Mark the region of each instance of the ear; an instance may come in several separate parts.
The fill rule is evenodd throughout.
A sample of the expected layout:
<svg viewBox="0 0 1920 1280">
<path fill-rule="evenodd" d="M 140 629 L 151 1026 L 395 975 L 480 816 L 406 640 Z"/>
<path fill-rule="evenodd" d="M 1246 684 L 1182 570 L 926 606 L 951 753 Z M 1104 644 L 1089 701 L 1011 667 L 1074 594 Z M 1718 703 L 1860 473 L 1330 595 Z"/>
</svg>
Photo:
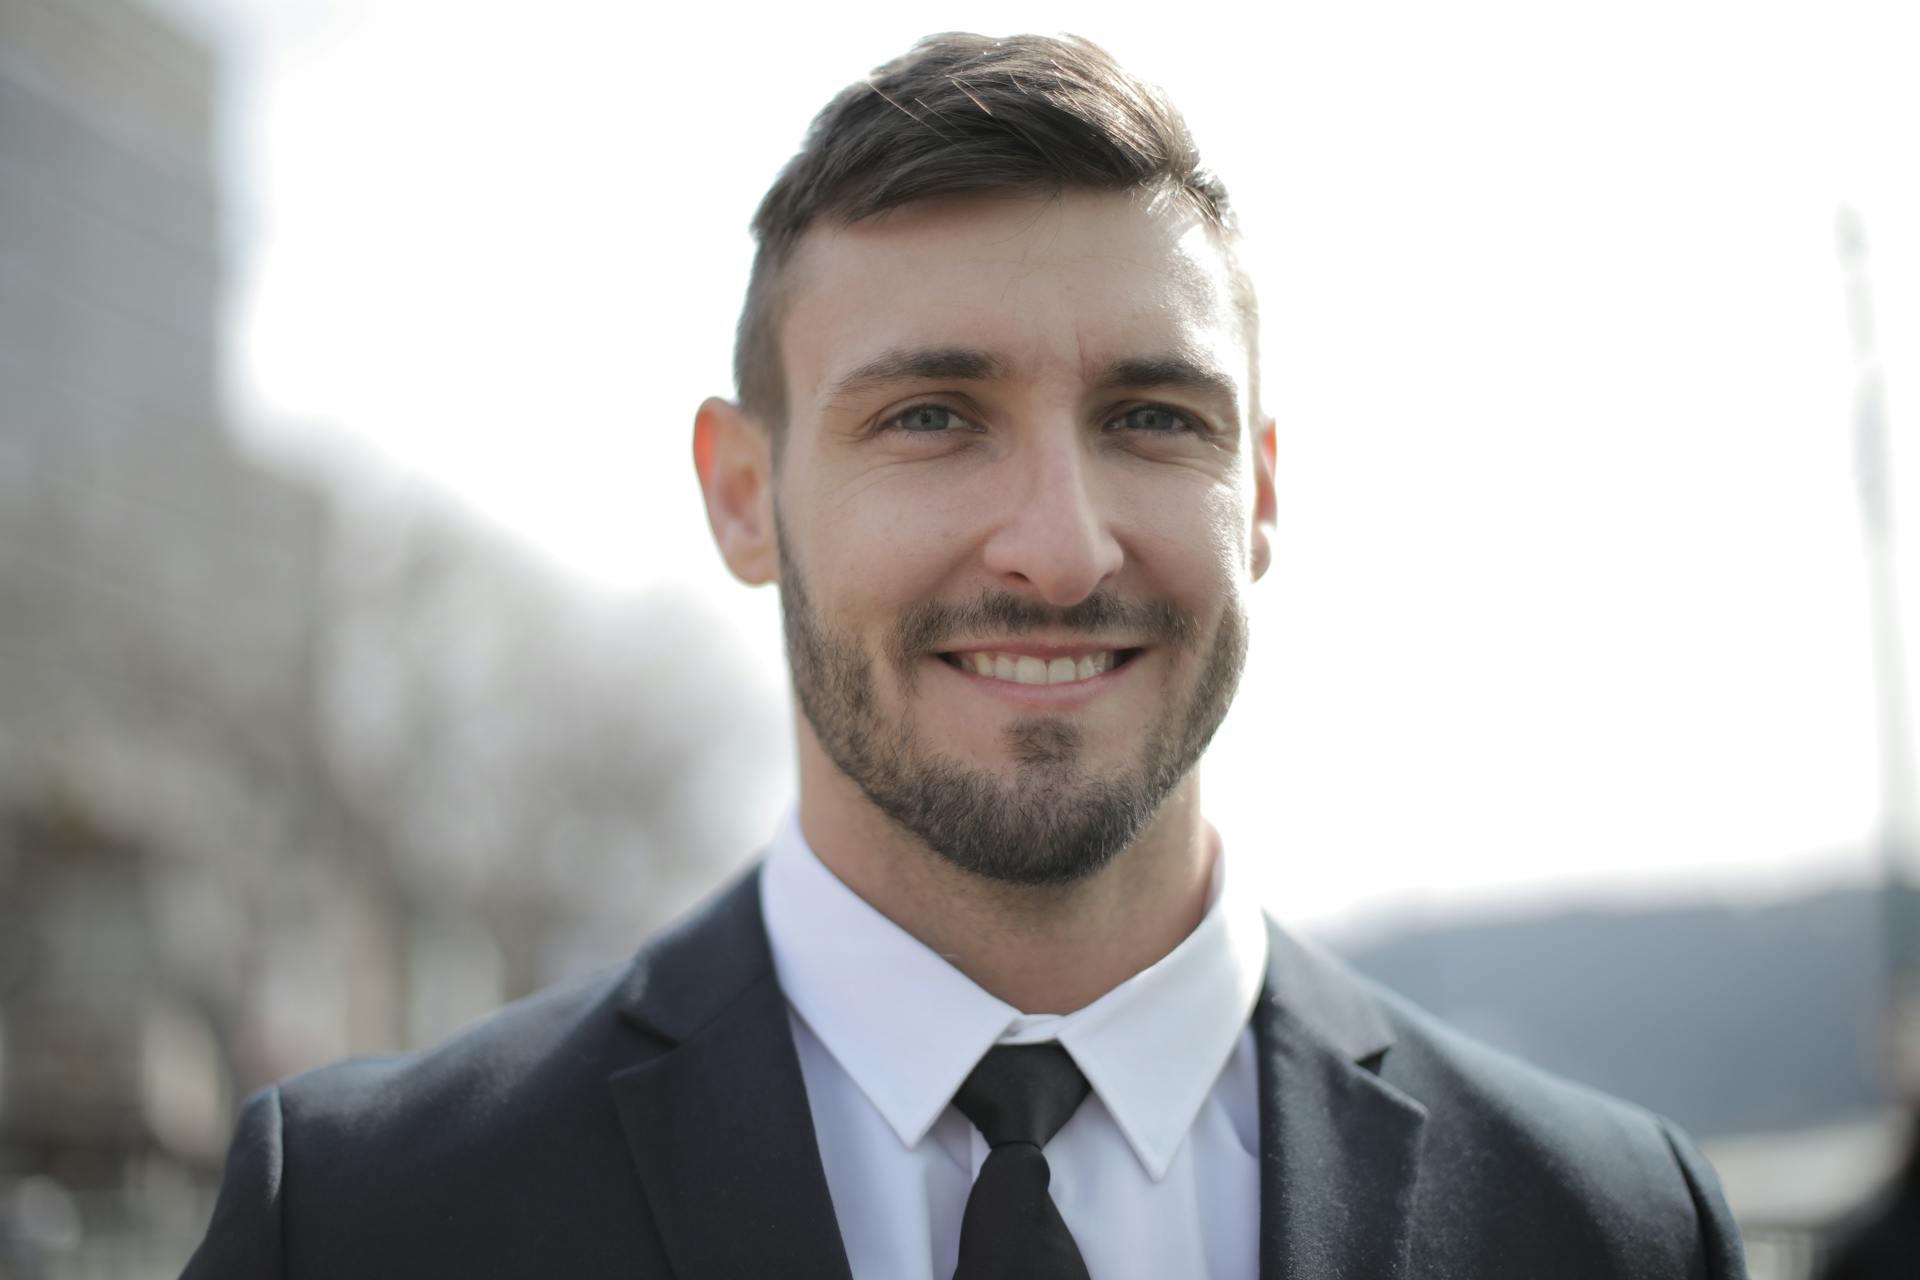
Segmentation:
<svg viewBox="0 0 1920 1280">
<path fill-rule="evenodd" d="M 778 562 L 773 509 L 773 475 L 770 434 L 731 402 L 714 396 L 703 402 L 696 414 L 693 437 L 694 460 L 715 542 L 730 571 L 742 581 L 755 586 L 775 580 Z"/>
<path fill-rule="evenodd" d="M 1276 433 L 1274 421 L 1269 418 L 1256 435 L 1254 461 L 1256 495 L 1251 547 L 1251 566 L 1253 579 L 1258 580 L 1268 570 L 1272 556 L 1272 537 L 1277 524 L 1277 501 L 1275 483 L 1276 457 Z"/>
</svg>

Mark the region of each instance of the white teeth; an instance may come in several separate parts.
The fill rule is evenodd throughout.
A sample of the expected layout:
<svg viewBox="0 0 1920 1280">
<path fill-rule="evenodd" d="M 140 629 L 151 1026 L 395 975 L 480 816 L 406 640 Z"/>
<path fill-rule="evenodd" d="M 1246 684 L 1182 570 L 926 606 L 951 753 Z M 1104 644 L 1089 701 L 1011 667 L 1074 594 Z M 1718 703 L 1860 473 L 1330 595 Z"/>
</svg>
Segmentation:
<svg viewBox="0 0 1920 1280">
<path fill-rule="evenodd" d="M 1087 680 L 1112 669 L 1115 659 L 1113 651 L 1104 651 L 1075 658 L 1059 657 L 1049 660 L 1027 655 L 975 651 L 954 655 L 961 667 L 979 675 L 1017 683 L 1037 685 L 1061 684 Z"/>
</svg>

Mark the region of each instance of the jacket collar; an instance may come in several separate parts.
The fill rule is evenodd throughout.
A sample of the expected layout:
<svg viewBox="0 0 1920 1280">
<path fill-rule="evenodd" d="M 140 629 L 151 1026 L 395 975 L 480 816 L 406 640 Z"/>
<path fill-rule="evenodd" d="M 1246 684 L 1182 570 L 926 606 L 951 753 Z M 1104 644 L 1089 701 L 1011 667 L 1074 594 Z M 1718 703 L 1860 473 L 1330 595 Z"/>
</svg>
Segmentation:
<svg viewBox="0 0 1920 1280">
<path fill-rule="evenodd" d="M 1329 1052 L 1352 1063 L 1378 1062 L 1395 1041 L 1394 1032 L 1374 993 L 1346 965 L 1316 947 L 1305 944 L 1284 931 L 1269 917 L 1266 922 L 1268 935 L 1267 972 L 1263 994 L 1286 1012 L 1288 1025 L 1296 1033 L 1312 1039 Z"/>
<path fill-rule="evenodd" d="M 707 1022 L 719 1015 L 757 983 L 772 975 L 772 962 L 761 912 L 759 863 L 689 915 L 651 940 L 630 965 L 615 1001 L 623 1016 L 641 1030 L 677 1045 L 695 1036 Z"/>
<path fill-rule="evenodd" d="M 1364 1276 L 1390 1280 L 1406 1274 L 1426 1108 L 1377 1074 L 1395 1039 L 1385 1014 L 1364 984 L 1337 962 L 1294 940 L 1269 921 L 1268 980 L 1253 1013 L 1260 1090 L 1261 1274 L 1264 1280 L 1313 1276 Z"/>
<path fill-rule="evenodd" d="M 718 899 L 644 950 L 632 966 L 617 1000 L 623 1017 L 668 1046 L 659 1055 L 610 1077 L 615 1104 L 662 1243 L 677 1280 L 725 1280 L 754 1275 L 851 1280 L 821 1161 L 784 999 L 775 980 L 760 911 L 758 868 L 724 891 Z"/>
<path fill-rule="evenodd" d="M 624 1018 L 665 1045 L 661 1054 L 611 1077 L 616 1106 L 663 1244 L 679 1280 L 715 1280 L 757 1274 L 848 1280 L 850 1273 L 820 1158 L 784 998 L 776 981 L 762 917 L 757 867 L 640 954 L 624 981 L 617 1003 Z M 1258 1060 L 1261 1189 L 1260 1272 L 1264 1280 L 1357 1274 L 1387 1280 L 1405 1276 L 1426 1109 L 1377 1074 L 1395 1038 L 1375 995 L 1341 964 L 1294 940 L 1270 922 L 1267 980 L 1252 1013 Z"/>
</svg>

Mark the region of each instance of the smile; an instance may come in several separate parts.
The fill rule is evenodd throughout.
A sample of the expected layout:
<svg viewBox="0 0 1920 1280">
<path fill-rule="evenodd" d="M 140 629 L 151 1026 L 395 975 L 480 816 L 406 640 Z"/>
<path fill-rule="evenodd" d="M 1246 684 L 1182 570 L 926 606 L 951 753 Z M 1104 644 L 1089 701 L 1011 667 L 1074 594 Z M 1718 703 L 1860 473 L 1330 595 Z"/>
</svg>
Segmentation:
<svg viewBox="0 0 1920 1280">
<path fill-rule="evenodd" d="M 961 670 L 991 679 L 1023 685 L 1065 685 L 1091 680 L 1124 664 L 1138 653 L 1138 649 L 1091 651 L 1047 657 L 994 651 L 968 651 L 940 654 L 943 660 Z"/>
</svg>

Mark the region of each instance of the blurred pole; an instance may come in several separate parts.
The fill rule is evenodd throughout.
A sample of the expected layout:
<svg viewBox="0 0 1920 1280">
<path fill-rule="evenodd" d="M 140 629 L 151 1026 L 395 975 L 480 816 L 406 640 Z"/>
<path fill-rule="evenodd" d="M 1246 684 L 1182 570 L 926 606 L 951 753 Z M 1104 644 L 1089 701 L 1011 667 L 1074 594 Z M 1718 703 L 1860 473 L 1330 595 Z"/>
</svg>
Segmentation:
<svg viewBox="0 0 1920 1280">
<path fill-rule="evenodd" d="M 1846 276 L 1848 311 L 1855 357 L 1855 465 L 1868 566 L 1875 664 L 1880 784 L 1877 835 L 1884 872 L 1883 893 L 1888 990 L 1888 1033 L 1893 1083 L 1903 1104 L 1920 1100 L 1920 874 L 1920 797 L 1916 796 L 1914 762 L 1896 572 L 1890 451 L 1883 378 L 1875 347 L 1874 320 L 1864 228 L 1856 210 L 1842 206 L 1838 224 L 1839 249 Z"/>
</svg>

